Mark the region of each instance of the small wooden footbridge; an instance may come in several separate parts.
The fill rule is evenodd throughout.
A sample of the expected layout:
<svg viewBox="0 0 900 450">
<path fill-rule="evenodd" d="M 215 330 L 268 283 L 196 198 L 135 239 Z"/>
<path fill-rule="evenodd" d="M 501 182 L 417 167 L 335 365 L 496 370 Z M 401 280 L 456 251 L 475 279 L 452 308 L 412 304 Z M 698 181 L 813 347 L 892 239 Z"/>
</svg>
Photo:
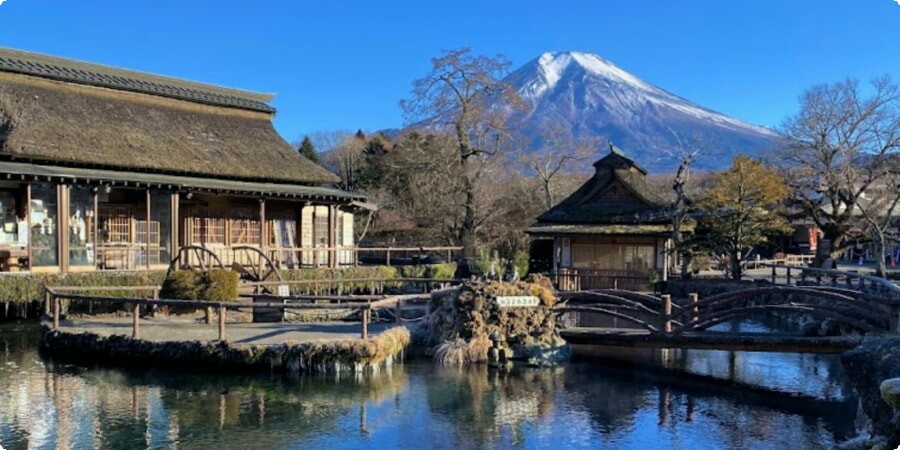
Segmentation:
<svg viewBox="0 0 900 450">
<path fill-rule="evenodd" d="M 602 346 L 647 348 L 685 348 L 742 351 L 819 353 L 840 353 L 858 345 L 865 333 L 900 333 L 900 287 L 884 279 L 849 272 L 797 267 L 773 266 L 773 280 L 788 280 L 782 284 L 761 284 L 701 298 L 696 293 L 675 301 L 671 296 L 612 289 L 602 289 L 562 293 L 557 312 L 571 315 L 570 321 L 576 324 L 562 331 L 562 337 L 572 344 L 588 344 Z M 737 319 L 758 317 L 767 314 L 778 316 L 803 315 L 827 322 L 833 329 L 844 331 L 838 336 L 806 336 L 799 334 L 769 333 L 742 333 L 713 330 L 715 326 Z M 584 320 L 584 316 L 595 318 L 606 318 L 606 326 L 582 326 L 586 322 L 603 322 L 603 320 Z M 779 277 L 779 271 L 786 272 L 788 277 Z"/>
</svg>

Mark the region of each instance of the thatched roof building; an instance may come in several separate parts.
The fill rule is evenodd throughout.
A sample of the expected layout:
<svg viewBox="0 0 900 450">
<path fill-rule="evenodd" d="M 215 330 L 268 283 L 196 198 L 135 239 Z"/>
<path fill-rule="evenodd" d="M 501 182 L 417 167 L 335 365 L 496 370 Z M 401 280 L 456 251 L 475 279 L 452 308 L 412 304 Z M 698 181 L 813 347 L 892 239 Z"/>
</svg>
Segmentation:
<svg viewBox="0 0 900 450">
<path fill-rule="evenodd" d="M 338 177 L 299 154 L 273 128 L 272 96 L 9 49 L 0 50 L 0 270 L 32 269 L 46 271 L 153 268 L 165 267 L 185 248 L 200 247 L 226 261 L 259 265 L 236 253 L 240 248 L 256 247 L 258 256 L 290 267 L 353 264 L 353 211 L 369 206 L 362 195 L 333 188 Z"/>
<path fill-rule="evenodd" d="M 622 150 L 610 144 L 610 153 L 594 163 L 595 174 L 569 197 L 539 216 L 536 222 L 525 231 L 531 235 L 548 243 L 546 247 L 553 254 L 544 257 L 552 260 L 552 267 L 557 276 L 558 286 L 563 289 L 606 288 L 610 287 L 644 289 L 647 285 L 649 273 L 665 270 L 666 245 L 671 229 L 666 200 L 654 192 L 645 180 L 647 172 L 626 156 Z"/>
<path fill-rule="evenodd" d="M 652 190 L 646 181 L 646 171 L 626 156 L 622 150 L 610 144 L 610 153 L 594 163 L 595 173 L 591 178 L 572 194 L 560 203 L 540 215 L 535 223 L 527 230 L 532 235 L 550 234 L 643 234 L 666 231 L 669 221 L 666 200 Z"/>
<path fill-rule="evenodd" d="M 7 160 L 180 175 L 187 175 L 249 181 L 253 180 L 315 185 L 338 182 L 335 175 L 298 154 L 275 130 L 271 121 L 275 110 L 267 104 L 271 96 L 195 83 L 120 69 L 4 49 L 0 49 L 0 157 Z"/>
</svg>

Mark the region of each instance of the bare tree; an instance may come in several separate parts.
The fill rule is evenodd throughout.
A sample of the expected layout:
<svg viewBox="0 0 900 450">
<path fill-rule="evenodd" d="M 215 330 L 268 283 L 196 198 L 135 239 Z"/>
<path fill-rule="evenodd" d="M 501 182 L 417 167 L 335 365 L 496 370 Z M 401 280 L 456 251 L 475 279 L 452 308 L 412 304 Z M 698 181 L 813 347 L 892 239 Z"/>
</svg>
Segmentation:
<svg viewBox="0 0 900 450">
<path fill-rule="evenodd" d="M 894 215 L 900 201 L 900 173 L 894 161 L 874 163 L 878 166 L 871 170 L 880 172 L 879 183 L 870 187 L 867 193 L 858 203 L 857 208 L 865 223 L 864 230 L 867 236 L 870 236 L 874 245 L 876 264 L 876 276 L 886 277 L 886 251 L 888 238 L 895 225 L 896 219 Z"/>
<path fill-rule="evenodd" d="M 825 258 L 837 259 L 852 245 L 854 239 L 866 239 L 858 225 L 858 209 L 861 201 L 869 190 L 878 183 L 883 174 L 872 163 L 895 153 L 900 146 L 900 90 L 888 77 L 872 80 L 868 96 L 861 92 L 858 82 L 850 80 L 829 85 L 819 85 L 808 90 L 800 97 L 800 111 L 784 121 L 781 130 L 786 139 L 777 156 L 791 186 L 795 205 L 804 216 L 812 219 L 830 244 L 829 254 L 819 255 L 816 263 L 821 264 Z"/>
<path fill-rule="evenodd" d="M 672 182 L 673 199 L 669 206 L 669 212 L 672 228 L 671 240 L 673 244 L 672 253 L 676 261 L 680 258 L 680 275 L 683 280 L 688 277 L 691 261 L 693 257 L 693 251 L 690 244 L 686 240 L 683 232 L 693 200 L 689 192 L 691 180 L 691 172 L 693 164 L 700 155 L 708 152 L 708 146 L 698 135 L 686 142 L 672 129 L 668 130 L 674 135 L 678 144 L 677 148 L 671 149 L 670 154 L 679 163 Z"/>
<path fill-rule="evenodd" d="M 519 102 L 513 87 L 501 81 L 511 64 L 502 56 L 490 57 L 472 54 L 469 48 L 444 51 L 442 55 L 432 59 L 432 70 L 423 77 L 413 82 L 412 98 L 400 103 L 410 123 L 435 129 L 450 131 L 455 140 L 462 200 L 463 218 L 459 228 L 458 241 L 463 245 L 466 256 L 474 256 L 479 223 L 475 181 L 484 171 L 472 167 L 471 161 L 488 158 L 498 152 L 501 140 L 507 137 L 507 121 Z"/>
<path fill-rule="evenodd" d="M 535 151 L 526 151 L 522 158 L 526 166 L 534 171 L 541 183 L 545 208 L 549 209 L 555 205 L 555 198 L 554 194 L 557 177 L 560 173 L 572 169 L 574 165 L 585 160 L 590 155 L 593 142 L 574 143 L 567 135 L 557 128 L 543 129 L 540 136 L 541 146 Z"/>
</svg>

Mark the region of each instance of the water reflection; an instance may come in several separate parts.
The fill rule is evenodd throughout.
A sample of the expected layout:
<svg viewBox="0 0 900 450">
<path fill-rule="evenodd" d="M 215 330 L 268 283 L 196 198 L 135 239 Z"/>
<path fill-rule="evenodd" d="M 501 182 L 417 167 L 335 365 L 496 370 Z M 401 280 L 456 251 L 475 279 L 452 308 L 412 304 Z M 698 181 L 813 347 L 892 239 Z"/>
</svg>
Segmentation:
<svg viewBox="0 0 900 450">
<path fill-rule="evenodd" d="M 435 367 L 429 363 L 411 363 L 371 377 L 307 377 L 296 379 L 260 376 L 221 376 L 149 371 L 128 371 L 67 365 L 41 359 L 36 350 L 36 330 L 0 326 L 0 443 L 6 448 L 337 448 L 739 448 L 827 448 L 850 432 L 853 411 L 839 400 L 818 401 L 810 399 L 787 402 L 782 397 L 721 391 L 647 373 L 590 364 L 572 364 L 556 370 L 517 370 L 501 372 L 481 367 L 465 370 Z"/>
</svg>

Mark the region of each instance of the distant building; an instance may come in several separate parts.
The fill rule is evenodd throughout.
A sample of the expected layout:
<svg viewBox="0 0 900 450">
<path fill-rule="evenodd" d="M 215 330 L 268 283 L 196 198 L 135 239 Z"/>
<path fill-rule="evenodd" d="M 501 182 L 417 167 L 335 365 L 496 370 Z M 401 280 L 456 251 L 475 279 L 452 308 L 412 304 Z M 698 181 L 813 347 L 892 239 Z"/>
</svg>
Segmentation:
<svg viewBox="0 0 900 450">
<path fill-rule="evenodd" d="M 667 202 L 652 191 L 645 180 L 646 172 L 619 149 L 610 143 L 610 153 L 594 164 L 595 174 L 569 197 L 539 216 L 536 222 L 526 230 L 533 238 L 553 240 L 552 264 L 559 288 L 565 290 L 600 288 L 647 289 L 652 278 L 665 277 L 668 241 L 671 235 L 671 221 L 666 210 Z"/>
<path fill-rule="evenodd" d="M 0 49 L 0 259 L 5 270 L 26 269 L 39 272 L 165 268 L 185 246 L 200 246 L 217 255 L 226 266 L 245 257 L 232 250 L 242 246 L 257 249 L 282 267 L 335 266 L 353 263 L 353 210 L 365 205 L 363 196 L 329 187 L 339 178 L 298 154 L 275 130 L 271 121 L 275 111 L 268 103 L 272 96 L 12 50 Z"/>
</svg>

